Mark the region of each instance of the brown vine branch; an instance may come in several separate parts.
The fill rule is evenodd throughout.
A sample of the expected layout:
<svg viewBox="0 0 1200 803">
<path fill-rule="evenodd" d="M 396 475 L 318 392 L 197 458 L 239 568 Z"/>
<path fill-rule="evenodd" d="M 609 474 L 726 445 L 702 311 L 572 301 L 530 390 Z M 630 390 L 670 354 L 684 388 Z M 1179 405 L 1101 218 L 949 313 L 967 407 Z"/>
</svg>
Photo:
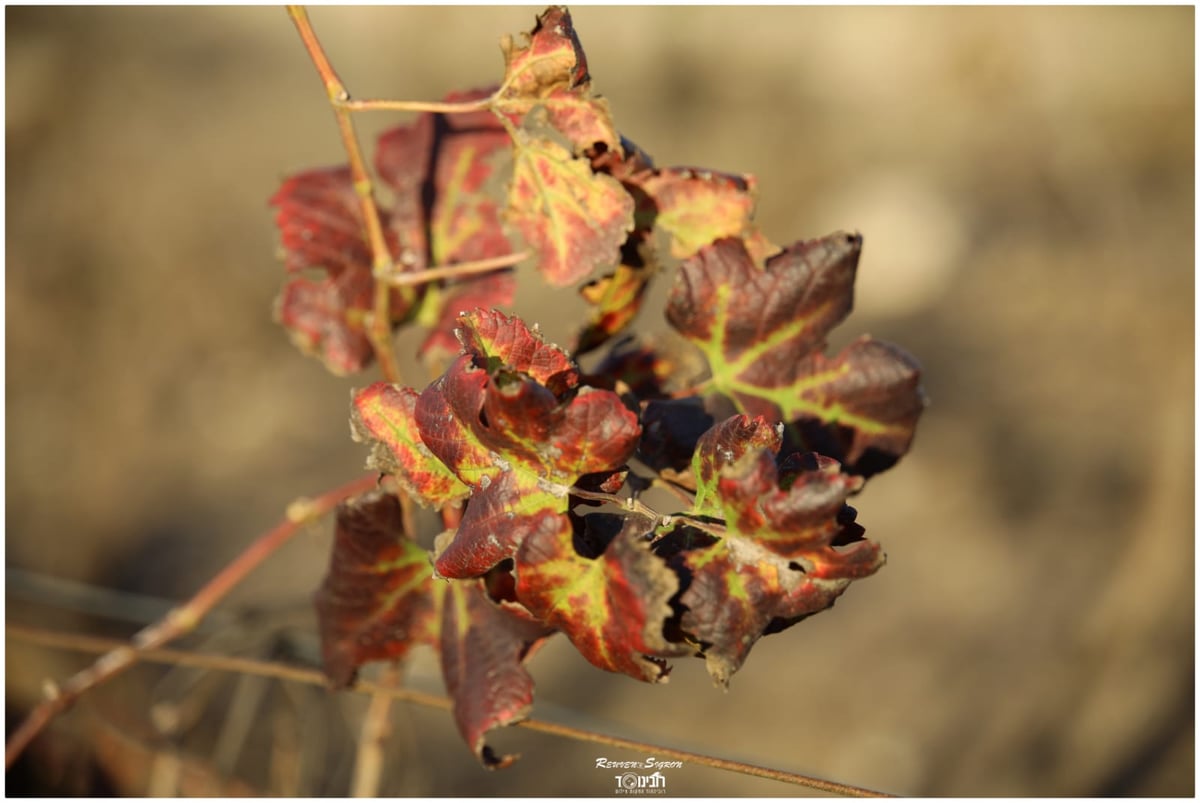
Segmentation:
<svg viewBox="0 0 1200 803">
<path fill-rule="evenodd" d="M 385 280 L 393 274 L 393 260 L 385 239 L 378 208 L 374 198 L 373 184 L 360 147 L 350 110 L 344 106 L 350 96 L 331 64 L 302 6 L 288 5 L 287 10 L 323 82 L 337 121 L 344 148 L 348 158 L 355 191 L 359 198 L 373 259 L 372 271 L 376 281 L 371 325 L 368 330 L 376 356 L 385 377 L 390 382 L 401 384 L 400 372 L 392 344 L 391 321 L 391 288 Z"/>
<path fill-rule="evenodd" d="M 473 275 L 501 270 L 515 265 L 530 255 L 528 251 L 519 252 L 483 259 L 430 268 L 416 272 L 393 274 L 387 281 L 393 286 L 409 286 L 422 284 L 444 279 L 455 279 Z"/>
<path fill-rule="evenodd" d="M 443 114 L 457 114 L 486 110 L 492 107 L 494 95 L 478 100 L 458 103 L 450 102 L 404 101 L 386 99 L 354 100 L 348 98 L 334 101 L 335 105 L 350 111 L 388 111 L 427 112 Z"/>
<path fill-rule="evenodd" d="M 311 499 L 299 500 L 290 505 L 285 520 L 260 537 L 205 585 L 188 601 L 169 612 L 166 616 L 136 633 L 130 641 L 114 644 L 92 665 L 74 675 L 61 685 L 52 687 L 47 698 L 33 710 L 9 738 L 6 747 L 6 768 L 10 767 L 27 746 L 55 717 L 69 708 L 86 691 L 133 666 L 150 651 L 192 631 L 208 612 L 268 557 L 276 551 L 307 523 L 330 511 L 345 499 L 376 487 L 378 475 L 370 474 Z"/>
<path fill-rule="evenodd" d="M 887 794 L 864 788 L 808 776 L 639 741 L 611 736 L 584 729 L 536 719 L 528 719 L 514 724 L 519 727 L 564 738 L 636 751 L 643 754 L 689 762 L 721 770 L 773 780 L 841 796 L 862 797 L 892 797 Z M 317 670 L 252 659 L 168 649 L 147 649 L 140 652 L 144 661 L 251 674 L 315 685 L 327 685 L 326 677 Z M 6 630 L 7 636 L 37 645 L 89 652 L 104 652 L 119 648 L 123 643 L 115 640 L 79 634 L 63 633 L 10 624 Z M 380 695 L 418 705 L 450 711 L 454 703 L 447 697 L 359 679 L 351 688 L 353 692 Z"/>
<path fill-rule="evenodd" d="M 393 663 L 385 669 L 379 681 L 382 689 L 371 694 L 371 700 L 361 726 L 351 790 L 351 797 L 377 797 L 385 762 L 384 748 L 390 733 L 390 709 L 395 697 L 385 692 L 399 686 L 402 678 L 399 666 Z"/>
</svg>

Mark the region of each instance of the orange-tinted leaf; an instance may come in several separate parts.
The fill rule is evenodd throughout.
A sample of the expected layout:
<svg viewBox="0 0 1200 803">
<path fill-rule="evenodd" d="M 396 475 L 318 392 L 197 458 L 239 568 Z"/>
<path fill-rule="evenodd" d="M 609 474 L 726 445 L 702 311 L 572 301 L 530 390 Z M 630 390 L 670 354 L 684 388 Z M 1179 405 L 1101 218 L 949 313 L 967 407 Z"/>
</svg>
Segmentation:
<svg viewBox="0 0 1200 803">
<path fill-rule="evenodd" d="M 470 490 L 458 480 L 453 473 L 432 454 L 420 438 L 414 415 L 417 392 L 410 388 L 404 388 L 384 382 L 378 382 L 354 393 L 351 411 L 351 429 L 354 440 L 372 445 L 367 467 L 394 475 L 406 492 L 425 505 L 440 506 L 466 496 Z"/>
<path fill-rule="evenodd" d="M 757 182 L 753 176 L 725 174 L 696 168 L 674 167 L 643 172 L 625 179 L 625 183 L 638 188 L 645 200 L 639 203 L 637 213 L 637 228 L 654 228 L 670 234 L 672 257 L 683 258 L 693 255 L 702 247 L 722 237 L 740 237 L 750 229 L 757 191 Z"/>
<path fill-rule="evenodd" d="M 539 515 L 530 534 L 524 540 L 516 557 L 517 597 L 535 616 L 563 631 L 585 658 L 600 668 L 650 682 L 665 681 L 671 669 L 662 658 L 690 653 L 690 648 L 666 641 L 663 624 L 673 615 L 669 601 L 679 588 L 678 578 L 650 548 L 644 537 L 645 529 L 632 519 L 597 558 L 582 555 L 576 550 L 574 532 L 565 516 Z"/>
<path fill-rule="evenodd" d="M 668 322 L 704 351 L 712 372 L 712 387 L 733 399 L 746 412 L 776 420 L 817 420 L 824 426 L 851 429 L 844 458 L 851 469 L 871 449 L 898 457 L 907 451 L 924 404 L 918 364 L 900 349 L 865 338 L 853 343 L 832 360 L 823 354 L 826 336 L 851 310 L 854 278 L 862 241 L 858 235 L 836 234 L 822 239 L 798 243 L 767 260 L 765 267 L 756 266 L 741 241 L 723 238 L 682 263 L 668 301 Z"/>
<path fill-rule="evenodd" d="M 578 337 L 577 353 L 584 353 L 598 347 L 629 325 L 640 310 L 648 282 L 653 272 L 650 268 L 621 263 L 614 272 L 590 282 L 580 290 L 582 297 L 592 305 L 591 320 Z"/>
<path fill-rule="evenodd" d="M 531 111 L 539 107 L 545 111 L 546 122 L 564 136 L 577 156 L 601 143 L 605 148 L 620 149 L 620 138 L 613 125 L 607 102 L 593 94 L 584 51 L 573 28 L 569 12 L 564 7 L 551 7 L 538 17 L 534 30 L 519 44 L 508 35 L 500 42 L 506 63 L 505 78 L 494 106 L 516 124 L 521 124 Z"/>
<path fill-rule="evenodd" d="M 574 157 L 565 147 L 549 139 L 522 135 L 515 147 L 513 176 L 505 215 L 507 222 L 518 231 L 535 254 L 539 269 L 546 280 L 557 286 L 571 285 L 587 277 L 598 267 L 615 265 L 619 259 L 620 248 L 633 224 L 633 201 L 618 182 L 608 175 L 593 173 L 588 159 Z"/>
<path fill-rule="evenodd" d="M 432 572 L 427 551 L 410 541 L 403 531 L 401 506 L 397 497 L 376 492 L 340 505 L 337 511 L 335 536 L 328 574 L 315 596 L 325 673 L 336 687 L 349 685 L 361 664 L 378 660 L 403 658 L 414 645 L 435 643 L 437 625 L 435 616 L 442 587 L 432 583 Z"/>
</svg>

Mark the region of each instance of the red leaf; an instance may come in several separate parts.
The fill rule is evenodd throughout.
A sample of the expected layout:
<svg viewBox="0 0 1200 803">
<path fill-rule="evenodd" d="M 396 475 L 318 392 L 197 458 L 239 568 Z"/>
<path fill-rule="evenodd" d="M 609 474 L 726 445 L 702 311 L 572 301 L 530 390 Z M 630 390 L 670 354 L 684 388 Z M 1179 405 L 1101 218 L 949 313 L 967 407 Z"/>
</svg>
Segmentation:
<svg viewBox="0 0 1200 803">
<path fill-rule="evenodd" d="M 477 307 L 491 308 L 511 305 L 515 299 L 516 277 L 510 269 L 467 280 L 455 285 L 442 300 L 438 319 L 421 345 L 419 353 L 429 361 L 449 359 L 459 353 L 461 345 L 454 334 L 461 314 Z"/>
<path fill-rule="evenodd" d="M 379 382 L 355 392 L 352 403 L 351 428 L 354 441 L 370 443 L 372 449 L 367 466 L 395 476 L 404 490 L 423 504 L 439 507 L 449 502 L 465 497 L 470 491 L 429 450 L 422 441 L 415 420 L 416 391 L 383 382 Z"/>
<path fill-rule="evenodd" d="M 854 522 L 855 512 L 844 501 L 862 486 L 863 478 L 841 473 L 835 460 L 811 454 L 795 461 L 782 480 L 773 455 L 779 435 L 764 421 L 738 417 L 721 423 L 702 438 L 693 465 L 699 485 L 717 498 L 696 508 L 725 517 L 726 536 L 680 552 L 674 560 L 689 581 L 679 603 L 686 609 L 680 623 L 682 630 L 701 645 L 710 673 L 719 685 L 725 685 L 742 664 L 754 643 L 765 633 L 776 632 L 829 607 L 853 580 L 871 575 L 885 562 L 878 545 L 862 539 L 863 529 Z M 715 469 L 717 476 L 714 490 L 711 475 Z"/>
<path fill-rule="evenodd" d="M 339 506 L 329 573 L 315 596 L 325 673 L 336 687 L 349 685 L 361 665 L 371 661 L 403 658 L 414 645 L 435 643 L 436 623 L 434 617 L 440 589 L 431 583 L 432 573 L 427 551 L 408 540 L 403 531 L 401 506 L 397 497 L 376 492 Z"/>
<path fill-rule="evenodd" d="M 782 440 L 782 426 L 774 426 L 761 417 L 752 418 L 740 415 L 726 419 L 707 430 L 698 440 L 692 460 L 692 468 L 697 484 L 693 510 L 697 514 L 720 514 L 721 509 L 717 486 L 723 468 L 736 464 L 748 451 L 766 449 L 773 454 L 779 451 Z"/>
<path fill-rule="evenodd" d="M 524 667 L 525 662 L 552 630 L 521 615 L 508 606 L 495 604 L 488 597 L 482 580 L 452 582 L 444 598 L 439 643 L 443 676 L 448 693 L 454 701 L 454 717 L 459 731 L 485 767 L 495 769 L 510 765 L 519 756 L 511 755 L 497 756 L 485 742 L 486 732 L 526 719 L 533 700 L 533 680 Z"/>
<path fill-rule="evenodd" d="M 279 321 L 288 331 L 293 343 L 304 353 L 319 357 L 332 373 L 342 376 L 360 371 L 370 364 L 374 356 L 372 344 L 366 332 L 364 317 L 373 307 L 373 281 L 367 273 L 354 269 L 344 271 L 339 276 L 317 280 L 301 277 L 292 278 L 284 285 L 277 303 L 276 314 Z"/>
<path fill-rule="evenodd" d="M 621 245 L 633 227 L 633 201 L 619 183 L 609 176 L 593 173 L 588 159 L 573 157 L 567 149 L 548 138 L 521 135 L 515 144 L 514 171 L 505 215 L 509 224 L 516 228 L 536 255 L 539 269 L 546 280 L 557 286 L 571 285 L 589 276 L 597 267 L 617 265 Z"/>
<path fill-rule="evenodd" d="M 432 645 L 438 653 L 458 728 L 479 759 L 489 768 L 507 766 L 516 756 L 497 756 L 485 743 L 486 732 L 525 719 L 532 703 L 533 683 L 523 664 L 552 631 L 515 606 L 492 603 L 481 580 L 447 582 L 433 579 L 428 553 L 403 536 L 401 507 L 396 497 L 376 492 L 340 506 L 329 573 L 315 598 L 320 630 L 325 673 L 336 687 L 350 685 L 361 665 L 371 661 L 403 658 L 414 645 Z"/>
<path fill-rule="evenodd" d="M 322 268 L 334 277 L 345 271 L 364 270 L 370 272 L 372 256 L 366 236 L 360 200 L 354 190 L 349 167 L 308 170 L 286 179 L 269 203 L 279 208 L 276 219 L 285 253 L 285 267 L 291 273 L 310 268 Z"/>
<path fill-rule="evenodd" d="M 393 219 L 398 239 L 407 249 L 399 261 L 410 270 L 420 270 L 431 264 L 445 265 L 503 255 L 512 249 L 500 225 L 500 205 L 486 190 L 508 158 L 509 138 L 500 121 L 488 110 L 449 115 L 425 113 L 410 125 L 389 130 L 380 137 L 376 154 L 376 170 L 396 196 Z M 445 102 L 465 102 L 489 96 L 490 89 L 447 95 Z"/>
<path fill-rule="evenodd" d="M 348 168 L 307 171 L 287 179 L 270 201 L 280 209 L 276 218 L 285 253 L 285 267 L 292 274 L 309 269 L 323 270 L 328 276 L 321 279 L 293 276 L 284 286 L 277 304 L 277 317 L 302 352 L 321 358 L 329 371 L 341 376 L 362 370 L 373 360 L 373 349 L 365 328 L 365 316 L 372 311 L 375 285 L 372 272 L 372 257 L 359 200 L 355 193 Z M 411 308 L 411 300 L 393 290 L 390 312 L 393 321 L 403 320 Z M 390 238 L 387 244 L 394 251 L 396 239 Z M 389 218 L 381 212 L 384 226 Z"/>
<path fill-rule="evenodd" d="M 711 367 L 713 388 L 731 397 L 744 411 L 777 420 L 817 420 L 827 426 L 853 429 L 845 459 L 852 466 L 871 448 L 898 457 L 908 450 L 924 401 L 916 362 L 899 349 L 863 338 L 832 359 L 823 356 L 826 334 L 849 313 L 861 241 L 858 235 L 836 234 L 822 239 L 797 243 L 767 261 L 764 269 L 754 264 L 742 242 L 730 238 L 717 241 L 682 263 L 668 301 L 668 322 L 703 350 Z"/>
<path fill-rule="evenodd" d="M 473 492 L 454 540 L 437 560 L 437 572 L 448 577 L 477 576 L 514 553 L 528 530 L 527 518 L 545 513 L 565 514 L 570 486 L 584 475 L 617 470 L 632 455 L 641 432 L 636 417 L 613 392 L 578 386 L 579 372 L 560 349 L 546 344 L 521 321 L 492 311 L 478 310 L 461 317 L 460 337 L 467 351 L 417 398 L 414 414 L 424 444 Z"/>
<path fill-rule="evenodd" d="M 679 588 L 677 576 L 651 551 L 636 523 L 626 527 L 597 559 L 584 557 L 575 550 L 572 524 L 563 516 L 543 515 L 537 518 L 533 531 L 524 540 L 516 557 L 517 597 L 535 616 L 564 632 L 584 657 L 600 668 L 650 682 L 664 682 L 671 669 L 662 658 L 690 653 L 691 648 L 667 642 L 663 632 L 665 621 L 673 615 L 669 601 Z"/>
</svg>

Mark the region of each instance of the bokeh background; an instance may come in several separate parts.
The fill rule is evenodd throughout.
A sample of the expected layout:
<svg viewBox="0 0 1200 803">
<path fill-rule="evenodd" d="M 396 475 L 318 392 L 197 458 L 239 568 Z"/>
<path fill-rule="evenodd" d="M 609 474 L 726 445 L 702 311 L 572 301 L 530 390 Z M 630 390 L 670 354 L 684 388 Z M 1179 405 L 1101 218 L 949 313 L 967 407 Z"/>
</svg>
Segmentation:
<svg viewBox="0 0 1200 803">
<path fill-rule="evenodd" d="M 727 694 L 712 688 L 701 661 L 678 662 L 668 685 L 649 687 L 593 669 L 558 638 L 533 660 L 539 717 L 906 795 L 1194 795 L 1194 10 L 1189 8 L 578 8 L 572 11 L 597 89 L 610 99 L 618 126 L 662 164 L 698 165 L 760 177 L 759 223 L 777 243 L 855 228 L 866 236 L 855 309 L 834 344 L 864 332 L 901 344 L 922 359 L 930 404 L 911 454 L 857 497 L 860 520 L 889 553 L 889 564 L 823 614 L 759 643 Z M 293 349 L 270 315 L 281 277 L 268 198 L 289 172 L 344 161 L 324 92 L 283 10 L 267 8 L 7 8 L 6 13 L 6 621 L 17 625 L 122 637 L 200 584 L 279 517 L 286 502 L 356 477 L 366 456 L 346 429 L 349 390 L 375 378 L 335 379 Z M 8 778 L 8 792 L 346 795 L 364 698 L 232 675 L 143 667 L 97 691 L 55 725 Z M 354 96 L 429 99 L 500 78 L 499 36 L 531 28 L 537 8 L 316 8 L 311 18 Z M 397 704 L 381 795 L 611 795 L 615 782 L 594 760 L 638 755 L 509 728 L 493 741 L 524 758 L 498 774 L 480 770 L 444 713 Z M 304 534 L 256 574 L 185 647 L 302 662 L 316 658 L 311 595 L 323 575 L 331 536 L 327 524 Z M 64 678 L 91 658 L 31 645 L 11 632 L 5 642 L 8 727 L 39 695 L 43 678 Z M 668 772 L 668 795 L 774 796 L 803 790 L 692 765 Z M 565 343 L 570 329 L 545 296 L 523 295 L 516 308 Z M 404 117 L 360 116 L 364 144 Z M 427 655 L 414 662 L 412 685 L 439 688 Z M 652 303 L 645 326 L 664 328 Z"/>
</svg>

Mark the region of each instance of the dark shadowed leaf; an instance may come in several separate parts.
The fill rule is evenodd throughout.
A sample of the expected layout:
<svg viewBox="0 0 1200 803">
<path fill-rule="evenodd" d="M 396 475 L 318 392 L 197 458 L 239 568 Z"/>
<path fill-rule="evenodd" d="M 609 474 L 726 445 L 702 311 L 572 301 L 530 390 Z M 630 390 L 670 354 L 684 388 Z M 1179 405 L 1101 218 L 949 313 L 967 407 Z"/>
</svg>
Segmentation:
<svg viewBox="0 0 1200 803">
<path fill-rule="evenodd" d="M 852 464 L 869 449 L 886 450 L 897 457 L 907 451 L 924 404 L 916 361 L 900 350 L 863 337 L 832 358 L 825 357 L 826 334 L 846 317 L 851 308 L 854 278 L 862 243 L 861 237 L 842 233 L 790 246 L 758 267 L 740 240 L 723 238 L 682 263 L 667 304 L 668 322 L 703 350 L 711 367 L 713 388 L 732 398 L 743 411 L 775 420 L 816 420 L 827 426 L 853 429 L 845 459 Z"/>
<path fill-rule="evenodd" d="M 428 552 L 409 540 L 402 531 L 400 502 L 395 496 L 375 492 L 342 505 L 339 509 L 329 573 L 315 596 L 325 673 L 336 687 L 351 684 L 360 666 L 376 660 L 401 660 L 414 646 L 429 645 L 437 651 L 459 731 L 486 768 L 509 765 L 517 756 L 497 756 L 485 743 L 486 732 L 525 719 L 533 699 L 533 682 L 523 665 L 552 629 L 534 620 L 520 606 L 490 600 L 483 580 L 447 581 L 434 579 Z"/>
</svg>

